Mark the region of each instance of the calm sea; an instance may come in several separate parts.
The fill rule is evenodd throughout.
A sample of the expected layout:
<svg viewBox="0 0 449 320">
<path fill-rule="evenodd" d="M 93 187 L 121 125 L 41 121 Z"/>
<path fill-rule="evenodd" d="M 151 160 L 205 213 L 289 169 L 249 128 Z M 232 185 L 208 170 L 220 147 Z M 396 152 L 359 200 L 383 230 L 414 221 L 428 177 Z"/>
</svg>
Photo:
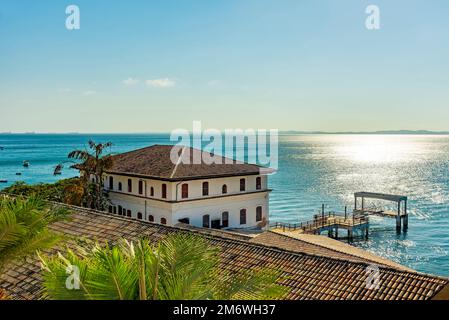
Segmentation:
<svg viewBox="0 0 449 320">
<path fill-rule="evenodd" d="M 298 222 L 308 220 L 325 204 L 327 210 L 343 211 L 346 204 L 350 209 L 353 205 L 353 192 L 364 191 L 403 194 L 409 196 L 409 231 L 397 236 L 393 219 L 371 218 L 369 241 L 358 241 L 353 244 L 422 272 L 449 276 L 449 177 L 448 173 L 449 151 L 449 136 L 379 135 L 286 135 L 279 138 L 279 171 L 270 178 L 270 186 L 273 190 L 270 199 L 270 221 Z M 99 142 L 112 141 L 114 145 L 112 152 L 117 153 L 155 144 L 170 144 L 168 135 L 142 134 L 93 135 L 75 134 L 54 135 L 50 134 L 0 134 L 0 161 L 0 180 L 5 178 L 9 182 L 0 184 L 2 188 L 16 181 L 24 181 L 28 183 L 51 182 L 76 175 L 76 171 L 64 170 L 61 176 L 55 177 L 51 174 L 55 165 L 65 160 L 67 153 L 75 148 L 84 148 L 89 137 Z M 30 168 L 22 168 L 22 160 L 30 160 Z"/>
</svg>

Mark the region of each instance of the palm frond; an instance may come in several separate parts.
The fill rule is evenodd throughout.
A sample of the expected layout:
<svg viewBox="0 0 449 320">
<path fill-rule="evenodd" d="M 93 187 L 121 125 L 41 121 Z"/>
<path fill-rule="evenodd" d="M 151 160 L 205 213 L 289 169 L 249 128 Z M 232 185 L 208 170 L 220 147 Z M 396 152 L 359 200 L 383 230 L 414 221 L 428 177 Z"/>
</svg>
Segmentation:
<svg viewBox="0 0 449 320">
<path fill-rule="evenodd" d="M 81 150 L 73 150 L 75 151 L 71 151 L 68 155 L 68 158 L 72 159 L 83 160 L 85 161 L 86 160 L 90 158 L 91 156 L 87 151 Z"/>
<path fill-rule="evenodd" d="M 0 254 L 2 250 L 18 242 L 18 241 L 26 232 L 26 227 L 21 223 L 17 222 L 15 215 L 11 212 L 6 211 L 2 211 L 0 214 Z"/>
<path fill-rule="evenodd" d="M 141 239 L 135 244 L 125 240 L 119 241 L 117 245 L 110 247 L 106 244 L 101 246 L 97 243 L 90 249 L 81 254 L 77 254 L 73 251 L 69 251 L 64 255 L 60 255 L 56 257 L 42 257 L 45 295 L 53 299 L 163 299 L 269 299 L 281 297 L 285 289 L 276 283 L 281 273 L 265 268 L 255 271 L 242 271 L 237 274 L 226 271 L 220 261 L 219 249 L 211 245 L 207 240 L 195 235 L 183 234 L 172 234 L 164 237 L 156 246 L 147 239 Z M 64 270 L 69 265 L 76 265 L 80 271 L 80 290 L 72 294 L 71 290 L 66 288 L 67 275 Z"/>
<path fill-rule="evenodd" d="M 65 218 L 68 214 L 67 210 L 55 208 L 50 206 L 39 197 L 32 196 L 26 199 L 20 198 L 5 198 L 0 203 L 0 273 L 5 266 L 14 260 L 20 259 L 32 254 L 37 250 L 52 247 L 61 237 L 53 233 L 48 230 L 48 224 Z"/>
</svg>

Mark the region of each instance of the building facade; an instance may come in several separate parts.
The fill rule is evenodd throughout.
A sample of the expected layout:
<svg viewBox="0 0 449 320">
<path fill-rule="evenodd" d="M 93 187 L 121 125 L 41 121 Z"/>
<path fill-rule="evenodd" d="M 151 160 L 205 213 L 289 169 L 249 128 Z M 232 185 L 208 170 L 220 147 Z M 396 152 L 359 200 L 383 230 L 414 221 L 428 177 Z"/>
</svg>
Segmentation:
<svg viewBox="0 0 449 320">
<path fill-rule="evenodd" d="M 108 209 L 110 213 L 135 219 L 148 221 L 168 225 L 175 225 L 179 223 L 186 223 L 197 227 L 216 228 L 247 228 L 262 227 L 267 224 L 269 215 L 269 194 L 267 173 L 258 166 L 234 161 L 230 164 L 204 164 L 173 164 L 169 157 L 172 146 L 161 146 L 157 145 L 114 156 L 114 164 L 112 169 L 108 170 L 105 176 L 105 188 L 109 195 L 110 204 Z M 192 155 L 196 152 L 204 153 L 195 149 L 189 148 Z"/>
</svg>

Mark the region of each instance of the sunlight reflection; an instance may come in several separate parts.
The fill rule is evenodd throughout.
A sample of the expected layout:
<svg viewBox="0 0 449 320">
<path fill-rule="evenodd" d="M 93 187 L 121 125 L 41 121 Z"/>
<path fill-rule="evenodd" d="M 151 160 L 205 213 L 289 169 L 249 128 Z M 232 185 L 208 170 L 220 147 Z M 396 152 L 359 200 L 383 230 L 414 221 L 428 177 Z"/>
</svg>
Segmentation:
<svg viewBox="0 0 449 320">
<path fill-rule="evenodd" d="M 405 140 L 400 136 L 395 137 L 382 135 L 365 135 L 362 140 L 359 136 L 345 136 L 345 143 L 336 145 L 334 148 L 335 153 L 342 158 L 356 162 L 381 163 L 414 160 L 412 155 L 421 154 L 426 151 L 423 149 L 421 144 L 409 139 Z"/>
</svg>

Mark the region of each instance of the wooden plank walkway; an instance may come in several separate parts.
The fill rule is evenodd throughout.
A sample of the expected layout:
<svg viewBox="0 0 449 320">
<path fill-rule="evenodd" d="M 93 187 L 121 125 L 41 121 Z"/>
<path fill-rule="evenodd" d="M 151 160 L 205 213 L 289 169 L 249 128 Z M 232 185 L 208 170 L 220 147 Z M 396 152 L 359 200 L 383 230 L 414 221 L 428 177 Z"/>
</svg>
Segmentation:
<svg viewBox="0 0 449 320">
<path fill-rule="evenodd" d="M 388 217 L 395 218 L 398 216 L 398 212 L 397 211 L 389 210 L 368 209 L 367 209 L 362 209 L 364 210 L 353 210 L 353 214 L 356 216 L 367 215 L 374 215 L 384 217 Z M 399 216 L 403 217 L 407 215 L 407 213 L 401 212 Z"/>
<path fill-rule="evenodd" d="M 273 231 L 282 232 L 289 232 L 293 231 L 306 234 L 319 234 L 324 231 L 328 231 L 331 236 L 334 235 L 338 238 L 338 230 L 348 230 L 348 238 L 352 238 L 355 230 L 362 230 L 364 235 L 367 236 L 368 232 L 369 219 L 365 216 L 356 217 L 353 215 L 348 217 L 337 215 L 333 213 L 328 214 L 323 216 L 319 216 L 312 220 L 300 223 L 294 223 L 296 224 L 278 222 L 271 224 L 270 227 Z"/>
</svg>

